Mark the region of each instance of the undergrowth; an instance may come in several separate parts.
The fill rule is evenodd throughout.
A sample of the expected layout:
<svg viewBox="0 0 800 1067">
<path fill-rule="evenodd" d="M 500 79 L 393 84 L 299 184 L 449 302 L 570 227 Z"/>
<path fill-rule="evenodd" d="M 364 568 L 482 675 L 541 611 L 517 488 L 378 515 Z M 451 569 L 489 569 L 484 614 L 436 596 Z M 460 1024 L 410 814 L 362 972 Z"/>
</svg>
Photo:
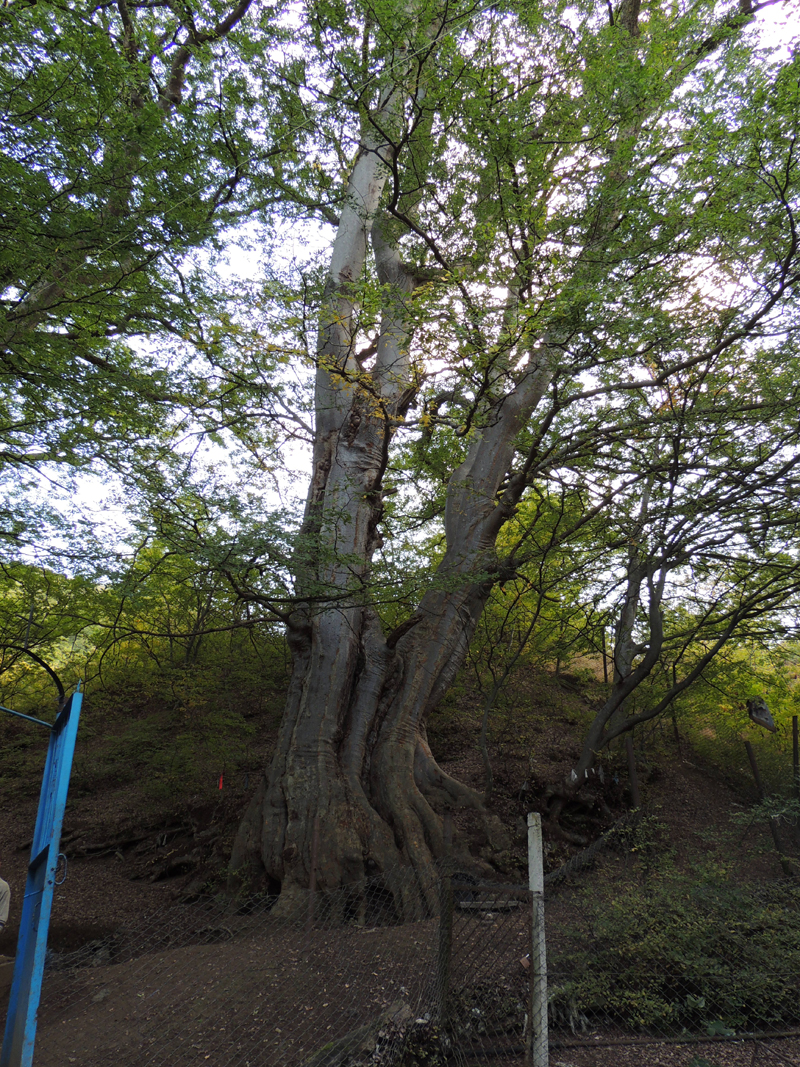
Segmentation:
<svg viewBox="0 0 800 1067">
<path fill-rule="evenodd" d="M 608 1020 L 634 1030 L 662 1033 L 703 1030 L 714 1035 L 797 1024 L 800 1013 L 800 975 L 795 964 L 800 955 L 800 887 L 795 883 L 774 883 L 757 887 L 737 885 L 726 868 L 712 865 L 688 875 L 673 869 L 660 869 L 641 881 L 625 881 L 606 899 L 587 902 L 585 929 L 572 931 L 581 939 L 552 963 L 557 975 L 550 990 L 554 1016 L 586 1020 Z"/>
</svg>

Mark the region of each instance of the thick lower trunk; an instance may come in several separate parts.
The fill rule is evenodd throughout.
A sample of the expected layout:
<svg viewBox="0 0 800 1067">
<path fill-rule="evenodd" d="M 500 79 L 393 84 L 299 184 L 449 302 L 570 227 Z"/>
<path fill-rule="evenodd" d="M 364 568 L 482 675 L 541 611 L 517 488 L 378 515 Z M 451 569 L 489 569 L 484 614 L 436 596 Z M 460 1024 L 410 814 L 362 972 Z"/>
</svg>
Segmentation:
<svg viewBox="0 0 800 1067">
<path fill-rule="evenodd" d="M 392 417 L 409 388 L 400 356 L 406 344 L 390 314 L 384 323 L 373 380 L 383 380 L 384 411 L 377 413 L 350 388 L 346 411 L 339 407 L 337 429 L 332 408 L 325 412 L 330 434 L 318 436 L 306 528 L 315 544 L 334 544 L 330 557 L 316 550 L 313 579 L 323 603 L 297 613 L 289 629 L 295 665 L 274 762 L 241 826 L 231 862 L 235 870 L 251 862 L 281 887 L 282 907 L 291 907 L 309 883 L 312 827 L 319 816 L 317 885 L 330 888 L 376 873 L 382 874 L 404 918 L 436 909 L 427 869 L 443 852 L 442 809 L 467 806 L 482 810 L 482 795 L 443 774 L 426 745 L 425 717 L 441 700 L 462 664 L 492 583 L 497 532 L 512 512 L 525 481 L 498 497 L 498 489 L 513 462 L 515 435 L 542 394 L 549 375 L 533 365 L 477 440 L 449 484 L 446 520 L 448 547 L 434 587 L 425 594 L 411 618 L 387 638 L 375 614 L 363 602 L 360 583 L 367 578 L 381 512 L 380 487 Z M 407 872 L 396 879 L 392 873 L 405 866 L 420 872 L 417 891 L 410 889 Z M 341 406 L 346 387 L 338 386 L 336 400 Z"/>
<path fill-rule="evenodd" d="M 311 827 L 319 816 L 317 886 L 329 888 L 381 873 L 404 917 L 437 907 L 424 877 L 414 893 L 406 877 L 392 877 L 398 866 L 424 871 L 443 851 L 441 814 L 444 808 L 467 805 L 480 808 L 481 796 L 450 778 L 437 765 L 427 744 L 422 718 L 435 691 L 443 682 L 441 657 L 427 655 L 426 647 L 459 644 L 456 633 L 442 643 L 442 618 L 424 619 L 391 649 L 375 617 L 365 608 L 335 613 L 327 612 L 310 622 L 311 632 L 295 637 L 295 666 L 278 744 L 270 769 L 253 799 L 237 839 L 232 865 L 239 868 L 248 861 L 281 885 L 282 907 L 289 907 L 309 884 L 311 857 Z M 416 668 L 421 657 L 434 669 L 431 673 Z M 337 676 L 340 684 L 333 693 L 330 685 Z"/>
</svg>

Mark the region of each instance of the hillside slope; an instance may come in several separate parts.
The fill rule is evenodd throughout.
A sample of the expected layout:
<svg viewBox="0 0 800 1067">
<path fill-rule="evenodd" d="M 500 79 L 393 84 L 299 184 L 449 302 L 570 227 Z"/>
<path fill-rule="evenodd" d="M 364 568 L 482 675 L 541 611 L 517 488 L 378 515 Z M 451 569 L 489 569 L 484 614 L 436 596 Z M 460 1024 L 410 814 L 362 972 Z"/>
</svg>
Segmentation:
<svg viewBox="0 0 800 1067">
<path fill-rule="evenodd" d="M 132 773 L 121 752 L 118 776 L 107 754 L 120 723 L 108 722 L 106 737 L 89 710 L 86 725 L 91 741 L 79 745 L 62 836 L 62 849 L 68 860 L 67 878 L 55 897 L 51 938 L 53 946 L 71 948 L 128 917 L 179 899 L 191 899 L 224 885 L 227 859 L 237 823 L 261 767 L 267 763 L 277 724 L 274 713 L 258 724 L 245 758 L 228 771 L 209 759 L 195 779 L 169 792 L 143 757 Z M 489 748 L 494 777 L 490 833 L 473 812 L 455 813 L 457 838 L 486 871 L 506 880 L 524 881 L 527 860 L 525 818 L 528 811 L 540 811 L 545 823 L 545 869 L 555 870 L 630 810 L 627 770 L 623 748 L 602 757 L 602 776 L 589 783 L 579 803 L 568 806 L 557 828 L 547 824 L 551 794 L 569 773 L 599 686 L 590 679 L 522 671 L 514 681 L 513 696 L 492 713 Z M 703 763 L 686 742 L 677 742 L 669 729 L 650 737 L 645 747 L 637 740 L 637 762 L 644 807 L 659 824 L 653 847 L 686 859 L 730 837 L 730 816 L 755 801 L 753 789 L 735 790 L 712 766 Z M 45 739 L 35 733 L 27 741 L 28 780 L 0 781 L 0 854 L 3 874 L 15 890 L 9 924 L 0 937 L 0 953 L 10 954 L 15 943 L 29 848 L 36 813 L 39 765 L 45 756 Z M 429 739 L 439 762 L 448 773 L 482 790 L 485 770 L 477 745 L 481 711 L 480 694 L 463 685 L 450 694 L 429 726 Z M 738 833 L 737 861 L 757 876 L 780 874 L 764 824 L 755 824 Z M 102 780 L 94 773 L 93 752 L 104 761 Z"/>
</svg>

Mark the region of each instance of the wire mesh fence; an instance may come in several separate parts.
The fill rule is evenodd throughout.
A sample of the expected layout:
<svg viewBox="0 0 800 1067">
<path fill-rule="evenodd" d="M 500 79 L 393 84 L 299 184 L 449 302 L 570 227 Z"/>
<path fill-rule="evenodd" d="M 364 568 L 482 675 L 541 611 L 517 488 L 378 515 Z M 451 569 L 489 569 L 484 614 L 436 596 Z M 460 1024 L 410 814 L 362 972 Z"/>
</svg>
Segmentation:
<svg viewBox="0 0 800 1067">
<path fill-rule="evenodd" d="M 206 1063 L 332 1067 L 347 1064 L 397 1064 L 435 1055 L 500 1063 L 518 1062 L 526 1041 L 528 976 L 522 963 L 530 937 L 529 893 L 522 887 L 485 886 L 430 872 L 436 899 L 449 884 L 454 906 L 445 924 L 436 913 L 415 922 L 399 923 L 384 882 L 375 879 L 316 895 L 312 918 L 304 910 L 285 917 L 268 897 L 233 907 L 221 902 L 179 907 L 119 929 L 113 937 L 68 954 L 50 954 L 46 970 L 36 1048 L 36 1064 L 42 1067 L 73 1062 L 88 1067 L 168 1064 L 172 1067 Z M 420 875 L 409 870 L 407 891 L 418 888 Z"/>
<path fill-rule="evenodd" d="M 578 1034 L 597 1030 L 671 1038 L 689 1034 L 724 1036 L 785 1031 L 800 1026 L 800 891 L 795 881 L 755 887 L 735 886 L 721 879 L 700 881 L 685 874 L 660 872 L 657 876 L 616 885 L 613 897 L 599 902 L 582 893 L 571 900 L 562 918 L 548 981 L 552 1025 Z"/>
<path fill-rule="evenodd" d="M 424 899 L 436 902 L 425 917 L 402 923 L 384 880 L 372 879 L 314 897 L 313 908 L 282 915 L 279 901 L 266 897 L 233 904 L 222 900 L 177 906 L 121 926 L 113 935 L 74 952 L 48 955 L 36 1046 L 36 1067 L 76 1063 L 86 1067 L 186 1067 L 208 1063 L 254 1067 L 406 1067 L 421 1064 L 490 1064 L 496 1067 L 530 1062 L 531 1038 L 543 1021 L 531 1017 L 531 893 L 524 887 L 483 882 L 444 868 L 427 872 Z M 705 875 L 637 871 L 616 883 L 610 896 L 563 885 L 547 902 L 549 1023 L 552 1048 L 572 1047 L 569 1060 L 554 1054 L 550 1063 L 647 1063 L 649 1059 L 598 1058 L 597 1045 L 751 1038 L 740 1062 L 800 1064 L 800 887 L 793 879 L 747 888 Z M 755 1036 L 797 1034 L 796 1045 L 755 1044 Z M 405 887 L 393 875 L 394 892 L 418 891 L 421 874 L 407 871 Z M 708 1064 L 738 1064 L 740 1059 L 707 1056 Z"/>
</svg>

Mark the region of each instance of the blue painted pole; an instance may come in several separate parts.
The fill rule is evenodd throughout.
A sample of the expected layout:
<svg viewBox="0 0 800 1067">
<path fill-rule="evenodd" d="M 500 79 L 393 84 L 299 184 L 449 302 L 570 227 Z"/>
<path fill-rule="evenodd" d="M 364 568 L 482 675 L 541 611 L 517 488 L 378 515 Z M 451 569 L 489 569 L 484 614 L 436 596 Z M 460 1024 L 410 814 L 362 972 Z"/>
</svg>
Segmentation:
<svg viewBox="0 0 800 1067">
<path fill-rule="evenodd" d="M 51 912 L 60 839 L 82 699 L 79 688 L 59 714 L 51 730 L 23 903 L 23 909 L 3 1044 L 0 1054 L 0 1067 L 31 1067 L 32 1062 L 50 916 Z"/>
</svg>

